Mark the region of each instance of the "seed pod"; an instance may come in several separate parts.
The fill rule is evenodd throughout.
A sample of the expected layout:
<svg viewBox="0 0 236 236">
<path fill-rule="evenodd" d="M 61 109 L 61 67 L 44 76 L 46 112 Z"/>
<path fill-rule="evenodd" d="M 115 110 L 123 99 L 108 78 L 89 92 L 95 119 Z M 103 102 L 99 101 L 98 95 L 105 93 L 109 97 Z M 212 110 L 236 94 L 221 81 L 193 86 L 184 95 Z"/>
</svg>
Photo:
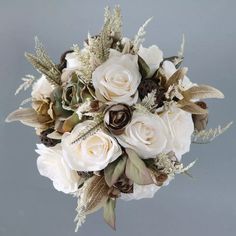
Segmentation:
<svg viewBox="0 0 236 236">
<path fill-rule="evenodd" d="M 208 113 L 204 114 L 193 114 L 192 117 L 194 124 L 194 126 L 195 130 L 200 131 L 205 130 L 207 126 L 208 122 Z M 194 104 L 196 104 L 203 109 L 207 109 L 207 105 L 206 103 L 202 101 L 199 101 Z"/>
<path fill-rule="evenodd" d="M 120 177 L 114 186 L 116 188 L 121 192 L 124 193 L 133 193 L 133 184 L 131 180 L 129 179 L 124 175 Z"/>
<path fill-rule="evenodd" d="M 139 96 L 141 100 L 146 96 L 154 90 L 156 90 L 156 101 L 155 101 L 159 108 L 160 107 L 162 106 L 165 99 L 165 88 L 160 85 L 160 80 L 152 78 L 149 79 L 143 79 L 140 84 L 138 88 L 139 94 Z"/>
<path fill-rule="evenodd" d="M 46 130 L 42 132 L 41 131 L 40 138 L 41 142 L 46 146 L 48 147 L 52 147 L 61 142 L 61 140 L 56 139 L 52 139 L 46 136 L 49 134 L 53 132 L 55 130 L 52 128 L 50 128 Z"/>
</svg>

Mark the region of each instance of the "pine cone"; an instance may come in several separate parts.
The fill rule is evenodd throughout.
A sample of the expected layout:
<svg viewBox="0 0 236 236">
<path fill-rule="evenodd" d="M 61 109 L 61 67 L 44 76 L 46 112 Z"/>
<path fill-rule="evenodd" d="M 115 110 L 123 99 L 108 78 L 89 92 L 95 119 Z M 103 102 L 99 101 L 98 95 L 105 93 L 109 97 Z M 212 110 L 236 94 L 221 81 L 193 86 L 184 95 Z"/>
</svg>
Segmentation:
<svg viewBox="0 0 236 236">
<path fill-rule="evenodd" d="M 114 186 L 116 188 L 119 190 L 121 191 L 119 192 L 126 193 L 133 193 L 133 185 L 132 181 L 127 178 L 126 176 L 121 176 L 123 177 L 120 177 Z"/>
<path fill-rule="evenodd" d="M 143 79 L 140 84 L 138 88 L 139 94 L 140 99 L 142 100 L 146 95 L 154 90 L 156 90 L 156 105 L 157 103 L 159 108 L 160 107 L 162 106 L 165 99 L 165 88 L 160 85 L 160 81 L 157 79 L 149 78 L 151 79 Z"/>
<path fill-rule="evenodd" d="M 61 140 L 53 139 L 50 138 L 46 136 L 54 131 L 54 129 L 52 128 L 50 128 L 46 130 L 42 132 L 41 131 L 40 137 L 39 135 L 41 141 L 44 145 L 48 147 L 52 147 L 61 142 Z"/>
<path fill-rule="evenodd" d="M 204 130 L 205 129 L 206 129 L 208 122 L 208 113 L 204 114 L 193 114 L 192 117 L 194 124 L 194 126 L 195 130 L 200 131 Z M 206 103 L 202 101 L 199 101 L 195 103 L 203 109 L 207 109 L 207 105 Z"/>
</svg>

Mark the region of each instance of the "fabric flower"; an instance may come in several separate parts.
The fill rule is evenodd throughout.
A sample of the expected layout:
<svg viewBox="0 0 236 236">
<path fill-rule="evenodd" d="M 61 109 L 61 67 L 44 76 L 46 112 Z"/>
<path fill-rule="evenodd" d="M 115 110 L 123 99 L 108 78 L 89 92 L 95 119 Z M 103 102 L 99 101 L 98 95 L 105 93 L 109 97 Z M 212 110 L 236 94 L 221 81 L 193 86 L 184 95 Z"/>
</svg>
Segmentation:
<svg viewBox="0 0 236 236">
<path fill-rule="evenodd" d="M 121 193 L 121 199 L 125 200 L 126 201 L 135 200 L 139 200 L 145 198 L 153 198 L 155 194 L 161 187 L 154 185 L 156 184 L 144 185 L 140 185 L 134 184 L 133 187 L 133 193 L 125 194 L 127 193 Z"/>
<path fill-rule="evenodd" d="M 140 157 L 144 159 L 156 157 L 156 155 L 162 152 L 166 148 L 167 140 L 167 128 L 162 119 L 158 115 L 146 114 L 140 113 L 136 111 L 133 115 L 131 122 L 127 125 L 125 130 L 123 134 L 117 136 L 117 139 L 122 146 L 126 148 L 130 148 L 134 150 Z"/>
<path fill-rule="evenodd" d="M 78 69 L 81 67 L 81 63 L 78 53 L 74 52 L 70 52 L 72 53 L 67 53 L 65 59 L 67 63 L 66 64 L 66 68 L 69 69 L 73 70 Z"/>
<path fill-rule="evenodd" d="M 152 76 L 156 71 L 159 67 L 160 64 L 163 60 L 163 52 L 155 45 L 153 45 L 148 48 L 146 48 L 141 45 L 139 49 L 138 54 L 146 63 L 149 66 L 150 70 L 150 71 L 147 77 L 152 77 Z"/>
<path fill-rule="evenodd" d="M 78 176 L 77 172 L 70 169 L 63 159 L 62 154 L 61 145 L 59 144 L 54 147 L 48 148 L 50 147 L 47 147 L 42 144 L 38 144 L 36 152 L 40 155 L 37 160 L 37 166 L 40 174 L 43 176 L 47 177 L 53 181 L 53 186 L 54 186 L 56 190 L 61 191 L 65 193 L 71 193 L 75 192 L 78 188 L 78 185 L 80 177 Z"/>
<path fill-rule="evenodd" d="M 105 112 L 104 121 L 105 125 L 113 134 L 117 135 L 122 134 L 125 128 L 131 120 L 132 116 L 132 112 L 130 108 L 130 107 L 125 104 L 114 104 L 107 108 Z"/>
<path fill-rule="evenodd" d="M 170 181 L 174 179 L 174 177 L 169 177 L 163 184 L 162 186 L 158 186 L 154 184 L 146 185 L 139 185 L 134 183 L 133 188 L 133 192 L 131 193 L 121 193 L 121 199 L 127 201 L 134 200 L 138 200 L 146 198 L 153 198 L 157 191 L 162 187 L 167 186 L 170 182 Z"/>
<path fill-rule="evenodd" d="M 61 77 L 61 80 L 63 84 L 69 82 L 71 79 L 74 72 L 79 73 L 80 70 L 84 69 L 84 65 L 81 61 L 81 55 L 85 54 L 87 53 L 87 49 L 83 48 L 79 53 L 76 52 L 72 52 L 68 53 L 65 55 L 66 67 L 63 69 Z"/>
<path fill-rule="evenodd" d="M 71 133 L 65 133 L 62 138 L 62 146 L 64 157 L 64 159 L 70 167 L 71 169 L 79 171 L 98 171 L 103 169 L 111 162 L 117 159 L 122 153 L 121 147 L 120 147 L 115 139 L 101 130 L 97 131 L 95 134 L 91 135 L 85 139 L 78 142 L 74 142 L 81 132 L 88 126 L 92 124 L 91 121 L 88 120 L 78 124 Z"/>
<path fill-rule="evenodd" d="M 31 96 L 32 96 L 32 108 L 36 111 L 37 115 L 37 121 L 42 125 L 40 129 L 44 130 L 48 128 L 51 127 L 54 122 L 55 118 L 55 115 L 53 109 L 53 103 L 50 98 L 51 95 L 54 89 L 54 85 L 53 87 L 47 80 L 45 75 L 42 75 L 42 77 L 36 81 L 33 85 Z"/>
<path fill-rule="evenodd" d="M 165 151 L 165 153 L 172 151 L 174 152 L 179 161 L 181 160 L 181 156 L 190 150 L 191 138 L 191 136 L 194 130 L 194 126 L 191 114 L 187 112 L 186 112 L 179 108 L 175 108 L 175 109 L 167 111 L 161 115 L 162 120 L 163 120 L 168 128 L 168 132 L 169 136 L 167 144 Z"/>
<path fill-rule="evenodd" d="M 162 68 L 165 75 L 168 80 L 176 71 L 177 70 L 174 64 L 171 62 L 167 60 L 165 60 L 162 65 Z M 182 91 L 184 91 L 194 86 L 196 86 L 196 84 L 192 83 L 188 77 L 186 76 L 184 76 L 184 77 L 180 84 L 182 89 Z"/>
<path fill-rule="evenodd" d="M 137 102 L 138 98 L 138 94 L 137 89 L 141 80 L 141 74 L 139 73 L 139 69 L 137 61 L 138 59 L 137 55 L 126 54 L 122 54 L 114 50 L 111 50 L 110 56 L 108 60 L 98 67 L 95 70 L 92 75 L 92 80 L 95 90 L 96 97 L 101 101 L 110 103 L 114 102 L 119 103 L 125 103 L 129 105 L 132 105 Z"/>
</svg>

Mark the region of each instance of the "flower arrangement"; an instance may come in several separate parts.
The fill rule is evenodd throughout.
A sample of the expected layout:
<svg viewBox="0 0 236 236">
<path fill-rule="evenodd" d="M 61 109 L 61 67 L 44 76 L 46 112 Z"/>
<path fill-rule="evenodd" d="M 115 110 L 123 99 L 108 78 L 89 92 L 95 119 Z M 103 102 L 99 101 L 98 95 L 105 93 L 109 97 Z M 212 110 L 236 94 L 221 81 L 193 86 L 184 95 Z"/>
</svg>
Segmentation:
<svg viewBox="0 0 236 236">
<path fill-rule="evenodd" d="M 40 79 L 28 74 L 23 80 L 23 84 L 17 89 L 16 94 L 32 86 L 31 98 L 23 101 L 18 109 L 7 117 L 6 122 L 19 121 L 26 125 L 34 127 L 41 141 L 36 151 L 39 155 L 37 165 L 40 174 L 51 179 L 56 190 L 78 197 L 77 216 L 77 228 L 84 222 L 86 216 L 104 207 L 104 220 L 115 230 L 115 207 L 117 199 L 129 200 L 153 197 L 157 190 L 166 185 L 173 179 L 176 174 L 188 174 L 188 170 L 193 166 L 194 162 L 185 167 L 181 162 L 182 155 L 190 151 L 190 143 L 207 143 L 228 129 L 231 123 L 223 128 L 206 129 L 208 121 L 208 106 L 202 99 L 213 98 L 224 98 L 223 94 L 217 89 L 207 85 L 199 85 L 191 82 L 187 75 L 187 67 L 180 67 L 183 60 L 184 38 L 177 56 L 164 57 L 163 53 L 156 45 L 146 48 L 142 45 L 144 40 L 146 26 L 150 19 L 139 29 L 137 34 L 132 40 L 122 36 L 122 25 L 120 8 L 116 6 L 113 11 L 106 7 L 104 24 L 100 34 L 93 36 L 89 35 L 81 49 L 77 44 L 62 55 L 59 64 L 54 64 L 37 38 L 35 54 L 25 53 L 26 58 L 41 75 Z M 23 107 L 27 102 L 31 102 L 31 107 Z"/>
</svg>

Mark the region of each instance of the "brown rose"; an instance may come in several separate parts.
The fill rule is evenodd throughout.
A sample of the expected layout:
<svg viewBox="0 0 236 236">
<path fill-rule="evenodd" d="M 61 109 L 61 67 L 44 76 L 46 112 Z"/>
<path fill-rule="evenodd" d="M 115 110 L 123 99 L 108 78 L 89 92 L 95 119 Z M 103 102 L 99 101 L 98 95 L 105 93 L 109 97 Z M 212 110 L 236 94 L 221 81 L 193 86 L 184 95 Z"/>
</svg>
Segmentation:
<svg viewBox="0 0 236 236">
<path fill-rule="evenodd" d="M 105 125 L 109 130 L 111 132 L 116 135 L 118 135 L 122 134 L 125 128 L 129 123 L 130 122 L 132 117 L 132 113 L 131 109 L 128 105 L 121 103 L 113 105 L 112 105 L 108 107 L 105 111 L 105 114 L 104 119 Z"/>
</svg>

